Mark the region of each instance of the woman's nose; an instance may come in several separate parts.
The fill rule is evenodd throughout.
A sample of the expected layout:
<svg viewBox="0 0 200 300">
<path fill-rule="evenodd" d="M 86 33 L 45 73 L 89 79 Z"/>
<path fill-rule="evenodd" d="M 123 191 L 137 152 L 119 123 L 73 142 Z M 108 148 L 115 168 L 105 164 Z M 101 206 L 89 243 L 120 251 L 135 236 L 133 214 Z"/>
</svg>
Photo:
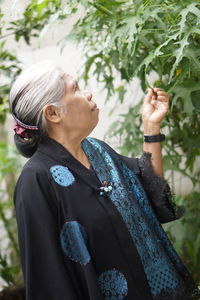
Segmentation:
<svg viewBox="0 0 200 300">
<path fill-rule="evenodd" d="M 91 100 L 93 95 L 92 94 L 90 91 L 85 91 L 85 95 L 90 102 Z"/>
</svg>

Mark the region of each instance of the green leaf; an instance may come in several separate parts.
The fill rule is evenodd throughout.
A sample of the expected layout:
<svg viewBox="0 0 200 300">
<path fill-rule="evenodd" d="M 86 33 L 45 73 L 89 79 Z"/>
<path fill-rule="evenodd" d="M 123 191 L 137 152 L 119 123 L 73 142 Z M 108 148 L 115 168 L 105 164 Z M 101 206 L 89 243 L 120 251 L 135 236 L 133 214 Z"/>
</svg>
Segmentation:
<svg viewBox="0 0 200 300">
<path fill-rule="evenodd" d="M 115 37 L 118 38 L 122 39 L 127 38 L 127 42 L 128 44 L 127 49 L 129 52 L 130 54 L 132 47 L 133 43 L 135 40 L 134 35 L 137 33 L 138 29 L 139 24 L 140 26 L 141 20 L 139 17 L 135 16 L 128 16 L 119 24 L 122 25 L 117 31 L 116 29 L 116 33 Z"/>
<path fill-rule="evenodd" d="M 154 61 L 155 57 L 155 53 L 153 51 L 149 53 L 147 57 L 145 57 L 138 67 L 135 69 L 134 73 L 135 75 L 139 73 L 139 72 L 144 66 L 144 75 L 146 86 L 150 86 L 148 82 L 147 81 L 146 76 L 147 70 L 150 64 Z"/>
<path fill-rule="evenodd" d="M 89 1 L 87 0 L 80 0 L 80 3 L 86 8 L 88 8 L 89 4 Z"/>
<path fill-rule="evenodd" d="M 184 52 L 184 56 L 189 59 L 193 69 L 195 69 L 199 74 L 200 72 L 200 59 L 199 50 L 193 45 L 191 45 L 185 49 Z"/>
<path fill-rule="evenodd" d="M 188 86 L 189 85 L 183 86 L 177 86 L 172 90 L 175 92 L 175 96 L 173 97 L 171 106 L 173 107 L 176 103 L 179 97 L 180 98 L 184 99 L 184 111 L 189 115 L 191 115 L 193 111 L 194 107 L 192 102 L 191 93 L 195 91 L 199 91 L 200 89 L 199 83 L 192 83 Z"/>
<path fill-rule="evenodd" d="M 45 35 L 52 25 L 58 20 L 60 13 L 59 11 L 55 13 L 56 14 L 51 15 L 47 24 L 47 25 L 44 26 L 40 33 L 39 38 L 40 40 L 44 38 Z"/>
<path fill-rule="evenodd" d="M 192 3 L 190 4 L 184 9 L 180 12 L 181 20 L 178 24 L 180 26 L 180 30 L 179 35 L 181 35 L 182 34 L 184 30 L 187 25 L 186 24 L 187 15 L 190 13 L 194 14 L 198 19 L 196 20 L 199 20 L 200 18 L 200 11 L 197 7 L 198 3 Z"/>
<path fill-rule="evenodd" d="M 182 40 L 175 43 L 175 45 L 178 45 L 179 46 L 178 49 L 174 50 L 173 55 L 173 56 L 177 58 L 176 59 L 173 65 L 171 72 L 170 72 L 168 84 L 170 83 L 174 74 L 176 68 L 178 67 L 179 63 L 183 57 L 184 55 L 184 49 L 188 44 L 189 46 L 188 37 L 189 39 L 189 34 L 187 34 Z"/>
<path fill-rule="evenodd" d="M 124 96 L 126 92 L 126 90 L 123 85 L 118 86 L 116 89 L 115 87 L 115 92 L 117 92 L 119 96 L 119 99 L 122 104 L 124 97 Z"/>
<path fill-rule="evenodd" d="M 109 15 L 107 16 L 112 16 L 112 12 L 104 6 L 98 3 L 99 2 L 95 2 L 93 3 L 89 3 L 92 5 L 97 9 L 104 14 Z"/>
<path fill-rule="evenodd" d="M 194 249 L 193 247 L 194 251 L 194 264 L 198 264 L 198 261 L 197 261 L 200 251 L 200 233 L 199 233 L 196 238 L 195 242 L 194 243 Z"/>
</svg>

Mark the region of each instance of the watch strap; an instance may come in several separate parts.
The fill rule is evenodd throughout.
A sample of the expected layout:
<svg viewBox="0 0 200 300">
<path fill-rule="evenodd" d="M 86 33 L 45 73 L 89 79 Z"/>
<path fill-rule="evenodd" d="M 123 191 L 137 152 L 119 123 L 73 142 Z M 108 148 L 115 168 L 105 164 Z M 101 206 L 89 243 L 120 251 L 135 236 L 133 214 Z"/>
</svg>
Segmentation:
<svg viewBox="0 0 200 300">
<path fill-rule="evenodd" d="M 150 143 L 155 142 L 161 142 L 165 140 L 165 135 L 163 134 L 157 134 L 155 135 L 144 135 L 144 142 Z"/>
</svg>

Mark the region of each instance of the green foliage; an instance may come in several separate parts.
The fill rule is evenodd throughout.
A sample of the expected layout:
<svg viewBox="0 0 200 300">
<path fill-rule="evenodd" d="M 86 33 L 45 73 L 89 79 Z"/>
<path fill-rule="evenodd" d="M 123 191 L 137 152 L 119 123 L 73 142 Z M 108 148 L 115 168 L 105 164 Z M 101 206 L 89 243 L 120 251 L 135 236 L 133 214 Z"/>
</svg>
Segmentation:
<svg viewBox="0 0 200 300">
<path fill-rule="evenodd" d="M 200 211 L 200 192 L 194 192 L 184 197 L 179 196 L 177 201 L 180 205 L 184 204 L 185 208 L 185 213 L 183 217 L 179 220 L 175 222 L 171 223 L 165 225 L 165 228 L 169 234 L 178 252 L 182 259 L 189 268 L 192 273 L 194 278 L 196 282 L 200 282 L 200 274 L 198 270 L 200 259 L 200 230 L 199 232 L 200 224 L 200 217 L 199 219 Z"/>
<path fill-rule="evenodd" d="M 35 0 L 37 1 L 32 1 L 27 7 L 24 13 L 24 18 L 14 21 L 10 22 L 11 26 L 7 29 L 12 31 L 14 32 L 16 41 L 20 41 L 19 40 L 22 36 L 29 45 L 30 43 L 30 38 L 33 37 L 38 37 L 39 35 L 40 30 L 48 23 L 49 18 L 52 14 L 56 12 L 60 4 L 60 2 L 56 0 L 55 1 L 47 0 L 39 1 Z"/>
<path fill-rule="evenodd" d="M 0 42 L 0 71 L 2 78 L 3 76 L 2 81 L 0 84 L 0 124 L 4 123 L 6 119 L 6 115 L 9 110 L 8 100 L 8 96 L 10 87 L 10 84 L 14 79 L 20 72 L 21 70 L 20 66 L 20 62 L 18 60 L 15 55 L 14 55 L 6 49 L 6 41 L 5 39 L 1 41 Z M 2 31 L 2 27 L 3 21 L 1 24 L 1 19 L 3 19 L 3 14 L 0 14 L 0 32 Z"/>
<path fill-rule="evenodd" d="M 45 33 L 48 29 L 50 25 L 54 24 L 57 20 L 61 20 L 66 18 L 70 16 L 71 14 L 76 12 L 76 8 L 72 9 L 68 9 L 64 5 L 64 1 L 58 0 L 34 0 L 30 2 L 23 13 L 23 17 L 15 21 L 10 22 L 10 26 L 6 29 L 13 33 L 17 42 L 22 38 L 26 41 L 27 44 L 31 44 L 30 43 L 31 38 L 35 37 L 35 38 L 39 37 Z"/>
<path fill-rule="evenodd" d="M 16 231 L 17 233 L 16 223 L 16 219 L 14 218 L 13 199 L 13 195 L 14 183 L 16 182 L 16 178 L 19 171 L 20 165 L 17 161 L 17 152 L 13 148 L 8 146 L 4 143 L 0 143 L 0 180 L 1 184 L 0 195 L 0 218 L 3 225 L 4 230 L 5 234 L 1 237 L 0 242 L 0 248 L 2 249 L 6 239 L 8 240 L 8 244 L 4 250 L 5 253 L 1 252 L 0 257 L 0 275 L 4 282 L 8 284 L 19 284 L 23 282 L 20 261 L 18 245 Z"/>
<path fill-rule="evenodd" d="M 106 137 L 107 137 L 111 138 L 113 135 L 113 131 L 115 136 L 116 135 L 121 136 L 123 133 L 123 137 L 122 146 L 118 147 L 122 155 L 128 156 L 131 152 L 134 147 L 134 152 L 138 154 L 141 153 L 141 144 L 143 140 L 143 136 L 140 126 L 141 128 L 141 124 L 140 111 L 141 105 L 140 103 L 133 107 L 135 108 L 130 108 L 127 114 L 125 115 L 123 114 L 119 116 L 122 118 L 122 121 L 116 120 L 112 125 L 108 131 L 106 135 Z"/>
<path fill-rule="evenodd" d="M 3 226 L 4 235 L 0 238 L 0 248 L 5 250 L 0 252 L 0 276 L 4 284 L 10 285 L 23 283 L 17 238 L 16 233 L 17 233 L 16 220 L 14 217 L 13 200 L 13 191 L 19 166 L 17 158 L 17 153 L 11 148 L 1 141 L 0 144 L 0 183 L 1 181 L 0 190 L 0 219 Z M 0 125 L 2 126 L 6 119 L 7 114 L 9 110 L 8 100 L 8 96 L 11 83 L 17 75 L 21 72 L 20 63 L 15 55 L 6 49 L 6 38 L 7 34 L 3 37 L 4 23 L 3 19 L 4 17 L 3 13 L 0 13 L 0 31 L 1 35 L 0 48 L 0 70 L 1 74 L 0 93 Z M 7 239 L 7 245 L 3 247 Z"/>
</svg>

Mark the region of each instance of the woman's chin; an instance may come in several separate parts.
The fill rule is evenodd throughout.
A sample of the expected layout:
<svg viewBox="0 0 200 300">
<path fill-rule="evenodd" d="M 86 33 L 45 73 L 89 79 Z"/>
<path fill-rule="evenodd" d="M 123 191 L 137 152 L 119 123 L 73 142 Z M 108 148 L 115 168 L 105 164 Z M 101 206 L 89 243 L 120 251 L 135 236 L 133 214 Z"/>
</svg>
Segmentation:
<svg viewBox="0 0 200 300">
<path fill-rule="evenodd" d="M 99 121 L 99 118 L 97 118 L 91 127 L 91 133 L 93 130 L 97 125 Z"/>
</svg>

